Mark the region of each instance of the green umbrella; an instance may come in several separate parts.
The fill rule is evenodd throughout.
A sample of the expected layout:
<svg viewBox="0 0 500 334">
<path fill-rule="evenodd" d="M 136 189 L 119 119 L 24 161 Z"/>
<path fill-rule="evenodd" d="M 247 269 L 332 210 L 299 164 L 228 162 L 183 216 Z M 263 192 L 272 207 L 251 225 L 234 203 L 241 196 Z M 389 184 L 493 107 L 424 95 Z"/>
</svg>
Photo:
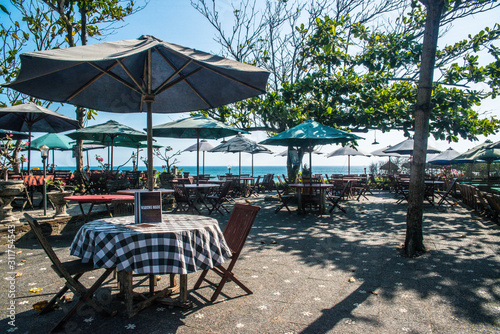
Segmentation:
<svg viewBox="0 0 500 334">
<path fill-rule="evenodd" d="M 232 136 L 241 133 L 248 133 L 246 131 L 233 127 L 221 122 L 206 117 L 202 115 L 196 115 L 191 117 L 182 119 L 175 121 L 152 127 L 153 136 L 158 137 L 185 138 L 197 138 L 197 177 L 199 174 L 199 156 L 200 138 L 207 139 L 217 139 Z"/>
<path fill-rule="evenodd" d="M 500 147 L 499 143 L 492 143 L 489 139 L 486 142 L 475 147 L 458 156 L 455 159 L 451 160 L 456 163 L 473 163 L 478 161 L 487 162 L 487 176 L 489 181 L 491 163 L 495 161 L 500 160 Z"/>
<path fill-rule="evenodd" d="M 111 155 L 110 162 L 111 170 L 113 170 L 113 146 L 117 146 L 113 142 L 138 142 L 147 140 L 147 134 L 112 120 L 105 123 L 87 127 L 68 134 L 68 136 L 74 139 L 91 140 L 111 147 Z"/>
<path fill-rule="evenodd" d="M 57 148 L 57 150 L 72 150 L 73 146 L 72 143 L 72 139 L 65 135 L 60 134 L 56 133 L 49 133 L 35 139 L 31 143 L 31 149 L 35 149 L 38 150 L 41 146 L 45 145 L 51 149 L 52 149 L 52 159 L 53 163 L 52 164 L 55 169 L 55 157 L 54 152 Z"/>
<path fill-rule="evenodd" d="M 300 147 L 311 148 L 317 145 L 321 145 L 337 143 L 343 143 L 354 140 L 363 138 L 353 134 L 327 126 L 326 126 L 314 121 L 310 120 L 299 125 L 289 129 L 277 135 L 260 142 L 260 144 L 270 145 L 291 146 L 296 146 Z M 312 154 L 310 154 L 310 169 L 312 162 Z"/>
</svg>

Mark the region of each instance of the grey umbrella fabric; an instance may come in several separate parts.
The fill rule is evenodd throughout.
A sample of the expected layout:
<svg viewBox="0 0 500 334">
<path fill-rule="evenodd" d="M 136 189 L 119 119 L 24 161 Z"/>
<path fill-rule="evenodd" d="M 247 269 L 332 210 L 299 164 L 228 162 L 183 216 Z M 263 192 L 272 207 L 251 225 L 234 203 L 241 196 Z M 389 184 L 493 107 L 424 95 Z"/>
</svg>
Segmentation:
<svg viewBox="0 0 500 334">
<path fill-rule="evenodd" d="M 440 154 L 434 157 L 430 158 L 427 162 L 431 164 L 438 165 L 448 165 L 457 162 L 453 162 L 453 158 L 454 159 L 460 155 L 460 153 L 450 147 L 446 150 Z"/>
<path fill-rule="evenodd" d="M 0 136 L 2 139 L 5 138 L 6 135 L 10 136 L 12 139 L 16 140 L 20 139 L 24 139 L 31 138 L 29 137 L 31 136 L 24 132 L 9 130 L 0 129 Z"/>
<path fill-rule="evenodd" d="M 71 130 L 77 129 L 80 127 L 78 121 L 66 116 L 31 102 L 3 108 L 0 108 L 0 128 L 4 129 L 24 132 L 28 132 L 29 136 L 31 137 L 32 132 L 56 133 Z M 31 141 L 28 145 L 28 172 L 30 169 Z"/>
<path fill-rule="evenodd" d="M 239 134 L 238 135 L 224 143 L 222 143 L 209 151 L 212 152 L 224 152 L 239 153 L 239 175 L 241 175 L 241 152 L 244 152 L 252 154 L 252 177 L 253 175 L 253 154 L 262 153 L 267 153 L 271 154 L 272 151 L 256 142 L 249 139 Z"/>
<path fill-rule="evenodd" d="M 345 146 L 338 149 L 328 154 L 327 157 L 339 156 L 343 156 L 347 155 L 348 157 L 348 174 L 350 174 L 350 157 L 353 156 L 366 156 L 366 157 L 370 156 L 370 155 L 359 150 L 357 150 L 349 146 Z"/>
<path fill-rule="evenodd" d="M 210 150 L 215 147 L 206 140 L 204 139 L 199 142 L 199 146 L 198 148 L 198 143 L 192 145 L 185 149 L 184 152 L 197 152 L 202 151 L 203 153 L 203 164 L 202 174 L 205 174 L 205 152 Z"/>
<path fill-rule="evenodd" d="M 155 126 L 152 128 L 152 132 L 155 137 L 187 138 L 197 138 L 197 147 L 199 148 L 200 142 L 200 138 L 207 139 L 217 139 L 232 136 L 241 133 L 247 133 L 249 132 L 230 126 L 218 121 L 209 118 L 202 115 L 196 115 L 191 117 L 182 119 L 167 123 Z M 197 177 L 199 174 L 199 150 L 197 148 Z"/>
<path fill-rule="evenodd" d="M 265 92 L 269 72 L 259 68 L 196 50 L 163 41 L 152 36 L 143 36 L 137 39 L 26 53 L 21 55 L 21 69 L 16 81 L 3 85 L 30 95 L 52 101 L 68 102 L 78 106 L 112 112 L 130 113 L 147 111 L 148 147 L 148 161 L 153 161 L 152 140 L 152 113 L 173 113 L 209 109 L 259 95 Z M 153 186 L 153 177 L 149 177 L 148 185 L 151 190 Z M 148 175 L 152 176 L 152 164 L 148 164 Z"/>
<path fill-rule="evenodd" d="M 114 142 L 122 142 L 122 146 L 124 146 L 123 142 L 131 144 L 136 143 L 147 139 L 147 134 L 143 132 L 134 129 L 128 126 L 119 123 L 113 120 L 111 120 L 105 123 L 87 127 L 78 130 L 68 134 L 68 137 L 75 139 L 90 140 L 109 146 L 111 146 L 111 155 L 110 162 L 111 170 L 113 170 L 113 146 L 115 146 Z"/>
<path fill-rule="evenodd" d="M 407 139 L 385 150 L 384 152 L 388 153 L 392 153 L 407 154 L 412 155 L 413 153 L 414 142 L 413 139 Z M 427 148 L 427 154 L 441 153 L 441 151 L 428 145 Z"/>
</svg>

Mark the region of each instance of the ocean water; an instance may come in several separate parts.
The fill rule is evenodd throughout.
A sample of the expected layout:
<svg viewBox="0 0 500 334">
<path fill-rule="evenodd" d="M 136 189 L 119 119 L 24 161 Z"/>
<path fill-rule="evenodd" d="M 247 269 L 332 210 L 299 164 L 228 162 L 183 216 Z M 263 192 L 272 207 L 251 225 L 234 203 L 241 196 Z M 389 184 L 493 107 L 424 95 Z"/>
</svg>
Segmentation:
<svg viewBox="0 0 500 334">
<path fill-rule="evenodd" d="M 348 170 L 347 166 L 312 166 L 312 174 L 329 174 L 327 175 L 336 174 L 347 174 Z M 263 175 L 271 173 L 278 175 L 287 174 L 286 166 L 254 166 L 253 173 L 254 176 Z M 223 175 L 229 172 L 228 166 L 205 166 L 204 174 L 217 175 Z M 364 174 L 366 166 L 351 166 L 350 171 L 351 174 Z M 191 175 L 196 175 L 196 166 L 184 166 L 182 172 L 190 172 Z M 248 174 L 252 175 L 252 166 L 241 166 L 241 174 Z M 75 166 L 57 166 L 56 170 L 74 170 Z M 239 174 L 239 167 L 234 165 L 231 169 L 231 174 Z M 121 171 L 132 170 L 132 166 L 125 166 L 119 169 Z M 158 172 L 162 170 L 161 166 L 155 166 L 155 168 Z M 141 166 L 139 170 L 146 170 L 145 166 Z M 200 174 L 203 174 L 203 169 L 200 165 Z M 96 169 L 95 167 L 90 169 Z"/>
</svg>

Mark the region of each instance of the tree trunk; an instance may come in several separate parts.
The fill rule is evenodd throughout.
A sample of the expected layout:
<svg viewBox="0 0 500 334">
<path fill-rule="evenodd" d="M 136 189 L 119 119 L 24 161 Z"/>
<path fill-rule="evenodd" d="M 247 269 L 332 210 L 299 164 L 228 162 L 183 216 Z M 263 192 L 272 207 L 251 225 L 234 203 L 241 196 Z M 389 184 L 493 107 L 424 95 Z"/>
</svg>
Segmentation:
<svg viewBox="0 0 500 334">
<path fill-rule="evenodd" d="M 425 252 L 425 247 L 423 241 L 423 209 L 425 190 L 425 164 L 427 149 L 427 142 L 429 131 L 429 119 L 432 108 L 431 103 L 433 76 L 441 15 L 444 7 L 444 0 L 420 0 L 426 6 L 427 11 L 422 54 L 416 104 L 415 109 L 415 128 L 413 157 L 411 165 L 411 170 L 409 190 L 409 199 L 407 215 L 407 223 L 406 236 L 404 248 L 406 256 L 411 257 L 417 256 Z"/>
<path fill-rule="evenodd" d="M 296 179 L 299 171 L 300 171 L 301 163 L 303 158 L 304 152 L 302 149 L 297 149 L 299 163 L 297 165 L 293 165 L 289 153 L 287 156 L 287 173 L 289 182 L 295 182 Z M 289 145 L 288 150 L 289 152 L 294 147 L 290 146 Z"/>
</svg>

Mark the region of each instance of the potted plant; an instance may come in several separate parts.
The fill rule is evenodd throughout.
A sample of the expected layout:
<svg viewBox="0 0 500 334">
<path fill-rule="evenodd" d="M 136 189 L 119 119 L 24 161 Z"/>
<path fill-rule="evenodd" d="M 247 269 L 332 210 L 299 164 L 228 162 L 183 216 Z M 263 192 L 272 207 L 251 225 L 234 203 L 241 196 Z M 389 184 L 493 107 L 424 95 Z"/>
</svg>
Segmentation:
<svg viewBox="0 0 500 334">
<path fill-rule="evenodd" d="M 12 135 L 7 135 L 0 143 L 0 223 L 6 225 L 15 224 L 19 224 L 19 220 L 12 216 L 12 208 L 11 204 L 14 199 L 14 197 L 20 195 L 25 189 L 24 180 L 8 180 L 8 170 L 14 165 L 16 153 L 20 150 L 20 146 L 21 142 L 19 141 L 14 145 Z"/>
<path fill-rule="evenodd" d="M 66 211 L 67 202 L 64 198 L 73 194 L 73 189 L 69 190 L 64 189 L 66 185 L 64 181 L 51 179 L 46 182 L 47 190 L 47 196 L 50 201 L 55 207 L 55 211 L 56 211 L 54 216 L 61 217 L 69 216 Z"/>
</svg>

